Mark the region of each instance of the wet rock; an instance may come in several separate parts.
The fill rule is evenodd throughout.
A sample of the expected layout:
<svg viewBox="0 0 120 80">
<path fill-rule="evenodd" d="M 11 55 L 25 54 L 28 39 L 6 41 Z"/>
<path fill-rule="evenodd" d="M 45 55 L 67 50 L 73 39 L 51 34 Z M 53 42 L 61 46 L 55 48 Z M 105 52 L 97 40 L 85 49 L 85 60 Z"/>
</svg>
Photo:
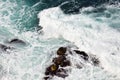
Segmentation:
<svg viewBox="0 0 120 80">
<path fill-rule="evenodd" d="M 49 77 L 44 77 L 44 80 L 49 80 L 50 77 L 48 76 Z"/>
<path fill-rule="evenodd" d="M 3 44 L 0 44 L 0 49 L 3 51 L 7 51 L 7 49 L 11 49 L 11 48 Z"/>
<path fill-rule="evenodd" d="M 55 75 L 57 70 L 58 70 L 58 65 L 54 64 L 50 65 L 47 69 L 46 68 L 45 75 Z"/>
<path fill-rule="evenodd" d="M 54 57 L 53 61 L 56 65 L 60 65 L 63 61 L 64 62 L 65 59 L 66 61 L 66 57 L 64 56 L 60 56 L 55 58 Z"/>
<path fill-rule="evenodd" d="M 60 65 L 62 67 L 72 66 L 71 65 L 71 64 L 69 60 L 67 60 L 63 61 Z"/>
<path fill-rule="evenodd" d="M 63 78 L 67 77 L 68 75 L 66 70 L 62 68 L 59 68 L 58 65 L 54 64 L 53 64 L 47 68 L 45 74 L 46 75 L 48 76 L 44 77 L 44 80 L 48 80 L 52 77 L 49 76 L 57 76 Z"/>
<path fill-rule="evenodd" d="M 56 74 L 56 76 L 64 78 L 68 76 L 67 71 L 65 69 L 62 68 L 58 69 L 58 70 Z"/>
<path fill-rule="evenodd" d="M 56 65 L 60 65 L 62 67 L 70 66 L 71 64 L 69 60 L 67 60 L 65 56 L 60 56 L 55 58 L 54 57 L 53 61 Z"/>
<path fill-rule="evenodd" d="M 14 42 L 16 44 L 17 43 L 25 45 L 26 44 L 23 40 L 17 39 L 16 38 L 11 40 L 7 43 L 13 44 Z"/>
<path fill-rule="evenodd" d="M 67 70 L 63 70 L 65 69 L 59 67 L 59 66 L 64 67 L 72 65 L 71 64 L 69 60 L 68 61 L 65 54 L 66 52 L 66 48 L 64 47 L 60 47 L 57 52 L 58 56 L 58 57 L 53 58 L 52 62 L 55 64 L 50 65 L 47 69 L 46 67 L 45 75 L 48 77 L 44 77 L 44 80 L 51 80 L 49 76 L 57 76 L 63 78 L 67 77 L 68 75 L 66 71 Z"/>
<path fill-rule="evenodd" d="M 70 57 L 75 55 L 73 55 L 74 53 L 79 55 L 76 56 L 81 55 L 79 56 L 87 62 L 84 63 L 80 61 L 77 63 L 76 62 L 74 63 L 76 68 L 80 69 L 84 67 L 85 63 L 92 64 L 95 66 L 98 66 L 100 63 L 99 59 L 95 57 L 97 56 L 90 54 L 88 55 L 86 52 L 77 50 L 72 50 L 68 48 L 64 47 L 60 47 L 57 51 L 57 57 L 53 58 L 52 62 L 54 63 L 47 68 L 46 69 L 45 73 L 46 77 L 44 77 L 44 80 L 50 80 L 54 77 L 52 76 L 57 76 L 62 78 L 66 78 L 68 75 L 68 70 L 66 69 L 70 69 L 72 63 L 70 62 L 73 62 L 69 60 L 72 60 L 68 58 L 72 58 Z M 68 51 L 67 53 L 65 52 Z"/>
<path fill-rule="evenodd" d="M 65 54 L 67 50 L 67 48 L 65 47 L 60 47 L 57 51 L 57 55 L 65 55 Z"/>
<path fill-rule="evenodd" d="M 83 51 L 75 50 L 74 51 L 81 56 L 84 60 L 88 60 L 89 57 L 88 54 Z"/>
<path fill-rule="evenodd" d="M 42 26 L 38 26 L 36 29 L 38 32 L 44 28 Z"/>
</svg>

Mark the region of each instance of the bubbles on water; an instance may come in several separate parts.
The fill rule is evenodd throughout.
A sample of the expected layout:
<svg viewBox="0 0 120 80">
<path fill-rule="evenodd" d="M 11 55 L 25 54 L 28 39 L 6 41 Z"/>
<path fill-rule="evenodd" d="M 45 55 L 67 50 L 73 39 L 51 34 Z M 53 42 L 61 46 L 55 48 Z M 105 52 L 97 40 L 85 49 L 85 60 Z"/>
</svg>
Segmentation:
<svg viewBox="0 0 120 80">
<path fill-rule="evenodd" d="M 104 5 L 97 8 L 91 7 L 83 8 L 81 11 L 82 14 L 84 14 L 88 15 L 95 20 L 102 23 L 108 23 L 106 24 L 110 26 L 108 27 L 112 27 L 114 29 L 119 30 L 119 25 L 120 21 L 119 23 L 120 16 L 119 18 L 120 10 L 119 6 L 118 8 L 119 4 L 118 3 L 117 6 L 113 5 L 108 5 L 106 6 Z"/>
<path fill-rule="evenodd" d="M 27 73 L 22 76 L 22 80 L 29 80 L 31 76 L 31 75 Z"/>
<path fill-rule="evenodd" d="M 94 75 L 95 77 L 91 76 L 93 77 L 86 78 L 86 80 L 91 79 L 98 78 L 98 80 L 105 79 L 105 80 L 110 79 L 115 79 L 119 80 L 119 75 L 120 71 L 116 70 L 118 71 L 115 70 L 119 68 L 119 66 L 117 63 L 119 63 L 119 59 L 117 59 L 117 56 L 113 61 L 113 58 L 110 53 L 111 51 L 114 52 L 119 53 L 119 50 L 115 51 L 117 50 L 115 49 L 117 45 L 116 42 L 118 42 L 118 46 L 120 44 L 119 39 L 120 41 L 120 38 L 118 38 L 120 34 L 115 28 L 110 28 L 113 27 L 108 24 L 110 24 L 114 22 L 114 21 L 117 22 L 116 20 L 110 18 L 112 17 L 119 14 L 113 13 L 111 13 L 110 10 L 114 8 L 116 12 L 116 10 L 119 12 L 118 8 L 114 6 L 111 7 L 107 5 L 104 9 L 99 8 L 98 12 L 97 9 L 92 7 L 85 10 L 87 11 L 90 12 L 85 14 L 84 7 L 83 10 L 82 9 L 81 14 L 70 15 L 66 15 L 62 13 L 61 9 L 57 7 L 55 8 L 53 8 L 47 9 L 39 13 L 39 17 L 41 21 L 40 21 L 39 25 L 42 26 L 43 26 L 44 35 L 46 38 L 50 38 L 57 37 L 57 38 L 61 36 L 65 39 L 69 41 L 78 46 L 80 50 L 83 50 L 99 56 L 101 62 L 104 69 L 105 70 L 99 70 L 100 74 L 96 74 L 98 73 L 97 72 L 94 74 L 93 70 L 97 68 L 91 68 L 86 67 L 85 70 L 88 69 L 94 69 L 91 71 L 91 75 Z M 84 75 L 81 76 L 81 79 L 83 79 L 85 74 L 87 76 L 86 73 L 82 72 L 80 73 Z M 111 75 L 117 75 L 117 78 L 113 76 L 112 77 L 108 77 Z M 69 78 L 75 74 L 73 74 L 68 78 L 70 79 L 74 78 Z M 106 72 L 106 75 L 102 76 L 105 72 Z M 97 78 L 96 76 L 100 75 Z M 77 78 L 76 80 L 79 78 L 77 76 Z M 78 74 L 80 72 L 79 70 Z M 115 61 L 116 63 L 114 63 Z M 67 80 L 67 78 L 65 79 Z M 100 10 L 102 11 L 99 11 Z"/>
<path fill-rule="evenodd" d="M 5 1 L 0 1 L 0 17 L 1 17 L 0 21 L 0 25 L 4 26 L 5 27 L 10 27 L 10 28 L 12 27 L 17 29 L 17 28 L 22 30 L 27 29 L 29 30 L 30 29 L 34 27 L 37 27 L 38 22 L 37 15 L 38 11 L 35 10 L 35 8 L 33 8 L 27 5 L 28 4 L 24 2 L 26 1 L 11 0 L 3 0 Z"/>
<path fill-rule="evenodd" d="M 70 15 L 64 15 L 61 10 L 54 8 L 56 9 L 50 9 L 42 12 L 44 13 L 42 17 L 46 17 L 41 19 L 44 20 L 39 24 L 43 26 L 43 31 L 46 33 L 50 34 L 48 39 L 47 40 L 48 35 L 41 35 L 36 32 L 28 31 L 21 33 L 17 33 L 19 32 L 16 28 L 16 27 L 20 28 L 27 27 L 27 28 L 31 26 L 31 27 L 36 26 L 36 18 L 36 13 L 37 13 L 36 9 L 31 8 L 24 3 L 23 0 L 22 1 L 16 0 L 1 0 L 0 3 L 0 18 L 1 16 L 0 23 L 0 42 L 4 43 L 4 39 L 5 41 L 7 37 L 9 40 L 12 36 L 12 38 L 16 36 L 22 39 L 24 38 L 28 43 L 29 43 L 27 47 L 20 47 L 23 49 L 20 49 L 10 52 L 10 56 L 9 54 L 0 54 L 0 63 L 1 61 L 0 70 L 0 78 L 3 80 L 8 80 L 6 79 L 13 80 L 42 80 L 43 75 L 45 70 L 45 67 L 50 64 L 50 60 L 55 56 L 54 54 L 57 48 L 61 46 L 67 46 L 72 47 L 76 45 L 81 49 L 89 52 L 93 52 L 93 54 L 97 54 L 97 56 L 101 56 L 101 62 L 106 63 L 107 63 L 106 58 L 108 62 L 113 63 L 113 61 L 117 61 L 113 65 L 117 65 L 119 70 L 119 63 L 118 65 L 119 60 L 118 56 L 113 57 L 112 55 L 108 57 L 109 53 L 114 52 L 118 54 L 119 50 L 116 50 L 116 46 L 117 44 L 119 48 L 119 36 L 118 38 L 119 33 L 108 27 L 108 24 L 112 24 L 114 19 L 114 25 L 116 24 L 118 26 L 120 25 L 115 22 L 118 21 L 117 23 L 119 23 L 119 8 L 112 8 L 114 7 L 106 8 L 110 10 L 103 10 L 103 13 L 93 13 L 85 15 L 86 14 Z M 113 67 L 117 68 L 115 67 L 117 66 L 108 67 L 112 64 L 107 64 L 103 66 L 107 66 L 108 69 L 103 71 L 100 69 L 96 67 L 87 67 L 81 70 L 77 69 L 74 67 L 72 67 L 72 71 L 69 77 L 65 79 L 68 80 L 72 79 L 79 80 L 86 80 L 93 79 L 97 80 L 101 79 L 108 80 L 113 79 L 119 80 L 116 75 L 114 77 L 114 73 L 110 73 L 109 70 L 110 69 L 114 71 Z M 57 79 L 59 78 L 55 78 L 55 80 Z M 35 25 L 32 23 L 35 23 Z M 113 10 L 116 9 L 118 10 Z M 100 50 L 98 49 L 101 48 Z"/>
</svg>

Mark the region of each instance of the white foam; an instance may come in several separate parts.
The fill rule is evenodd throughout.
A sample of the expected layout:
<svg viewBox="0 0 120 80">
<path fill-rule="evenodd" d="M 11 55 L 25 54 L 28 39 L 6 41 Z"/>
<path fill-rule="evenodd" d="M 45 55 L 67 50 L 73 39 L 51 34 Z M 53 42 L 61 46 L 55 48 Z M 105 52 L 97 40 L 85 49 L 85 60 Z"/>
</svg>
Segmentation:
<svg viewBox="0 0 120 80">
<path fill-rule="evenodd" d="M 119 59 L 120 53 L 119 55 L 120 49 L 119 51 L 120 43 L 119 32 L 109 27 L 108 23 L 104 22 L 102 24 L 102 22 L 97 21 L 91 16 L 83 14 L 73 15 L 64 15 L 60 9 L 58 8 L 52 8 L 42 11 L 39 15 L 40 21 L 40 25 L 44 26 L 43 27 L 43 35 L 40 35 L 36 32 L 28 31 L 20 34 L 18 29 L 15 28 L 18 23 L 14 24 L 10 18 L 11 15 L 14 15 L 12 11 L 17 6 L 16 3 L 10 2 L 8 1 L 10 0 L 6 0 L 6 2 L 0 1 L 0 13 L 7 10 L 8 12 L 8 15 L 6 11 L 5 15 L 0 14 L 1 19 L 0 20 L 0 25 L 1 23 L 0 30 L 0 39 L 1 37 L 0 43 L 6 44 L 3 42 L 7 39 L 10 39 L 16 37 L 20 39 L 25 40 L 29 44 L 25 47 L 20 47 L 23 49 L 17 49 L 14 51 L 10 51 L 10 54 L 1 53 L 0 56 L 0 63 L 3 67 L 0 73 L 0 79 L 3 80 L 42 80 L 44 76 L 45 68 L 51 64 L 52 60 L 52 58 L 56 56 L 55 51 L 61 46 L 66 46 L 73 47 L 74 44 L 78 46 L 80 50 L 84 50 L 88 53 L 96 54 L 98 58 L 100 58 L 102 65 L 105 69 L 104 70 L 98 67 L 93 67 L 93 66 L 86 63 L 83 64 L 87 65 L 81 69 L 78 69 L 74 66 L 71 67 L 71 71 L 69 72 L 69 76 L 64 80 L 103 80 L 101 79 L 108 80 L 120 80 L 119 78 L 119 67 L 120 67 L 119 63 Z M 77 58 L 75 55 L 72 62 L 79 60 L 79 59 L 78 55 Z M 55 77 L 54 76 L 54 80 L 59 79 L 57 80 L 62 80 L 61 78 Z M 22 15 L 22 13 L 24 9 L 20 11 Z M 116 55 L 111 55 L 110 53 L 114 54 Z M 114 76 L 117 74 L 118 76 Z"/>
<path fill-rule="evenodd" d="M 44 10 L 41 12 L 40 12 L 38 16 L 40 19 L 39 25 L 43 27 L 44 35 L 43 37 L 46 38 L 50 38 L 61 37 L 61 36 L 65 39 L 73 43 L 78 46 L 80 50 L 83 50 L 89 53 L 91 53 L 96 55 L 99 57 L 103 67 L 105 68 L 105 70 L 116 75 L 119 75 L 120 71 L 120 63 L 119 65 L 120 59 L 119 61 L 120 55 L 120 36 L 119 38 L 120 32 L 110 27 L 107 22 L 102 22 L 94 20 L 96 19 L 94 18 L 89 15 L 82 14 L 72 15 L 67 15 L 63 14 L 63 12 L 57 7 L 54 8 L 52 8 Z M 115 53 L 115 55 L 112 55 L 112 53 Z M 104 21 L 105 21 L 106 17 L 105 19 L 103 18 Z"/>
</svg>

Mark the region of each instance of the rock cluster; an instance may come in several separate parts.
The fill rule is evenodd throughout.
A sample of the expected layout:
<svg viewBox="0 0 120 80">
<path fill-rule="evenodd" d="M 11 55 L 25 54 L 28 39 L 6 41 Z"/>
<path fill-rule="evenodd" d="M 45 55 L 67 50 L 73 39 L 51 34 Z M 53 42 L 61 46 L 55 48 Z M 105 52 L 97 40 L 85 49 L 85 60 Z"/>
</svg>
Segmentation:
<svg viewBox="0 0 120 80">
<path fill-rule="evenodd" d="M 47 80 L 51 78 L 51 76 L 56 76 L 64 78 L 68 76 L 67 72 L 68 71 L 63 68 L 71 65 L 71 62 L 66 58 L 67 54 L 66 55 L 67 48 L 65 47 L 60 47 L 57 51 L 57 57 L 53 58 L 52 62 L 54 63 L 45 69 L 47 70 L 45 72 L 46 77 L 44 77 L 44 80 Z"/>
<path fill-rule="evenodd" d="M 67 53 L 67 47 L 61 47 L 57 50 L 56 55 L 57 53 L 57 57 L 53 58 L 52 63 L 51 65 L 47 67 L 45 71 L 45 75 L 44 80 L 48 80 L 52 79 L 53 76 L 57 76 L 62 78 L 66 78 L 68 75 L 68 70 L 65 68 L 69 66 L 69 68 L 72 64 L 72 63 L 68 57 L 66 57 L 70 54 L 72 54 L 72 56 L 75 56 L 73 54 L 76 54 L 80 56 L 84 61 L 89 62 L 93 65 L 95 66 L 99 65 L 100 61 L 99 61 L 97 57 L 96 59 L 96 56 L 91 55 L 93 56 L 91 56 L 87 54 L 87 53 L 83 51 L 76 50 L 68 51 Z M 82 66 L 80 66 L 79 64 L 75 66 L 78 66 L 76 67 L 82 68 Z"/>
</svg>

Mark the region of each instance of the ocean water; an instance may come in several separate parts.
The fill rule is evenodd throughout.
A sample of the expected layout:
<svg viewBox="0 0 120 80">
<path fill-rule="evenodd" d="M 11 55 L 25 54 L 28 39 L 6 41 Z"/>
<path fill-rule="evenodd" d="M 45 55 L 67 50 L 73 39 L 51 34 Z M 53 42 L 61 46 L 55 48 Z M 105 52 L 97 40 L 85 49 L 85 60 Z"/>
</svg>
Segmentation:
<svg viewBox="0 0 120 80">
<path fill-rule="evenodd" d="M 64 46 L 70 48 L 70 50 L 74 49 L 78 49 L 86 52 L 91 55 L 94 55 L 98 57 L 100 61 L 100 66 L 97 67 L 87 62 L 81 62 L 81 58 L 76 55 L 70 56 L 70 58 L 73 64 L 70 68 L 69 73 L 68 71 L 69 76 L 64 79 L 56 76 L 55 76 L 50 80 L 108 80 L 120 80 L 120 36 L 119 38 L 120 32 L 120 5 L 119 0 L 62 0 L 26 0 L 0 0 L 0 44 L 4 44 L 4 45 L 12 47 L 12 49 L 5 51 L 0 48 L 0 80 L 43 80 L 44 74 L 46 67 L 50 65 L 54 56 L 56 56 L 56 52 L 59 47 Z M 26 44 L 15 43 L 13 44 L 8 43 L 8 41 L 15 38 L 23 40 Z M 80 62 L 84 65 L 82 69 L 75 68 L 75 64 Z"/>
</svg>

